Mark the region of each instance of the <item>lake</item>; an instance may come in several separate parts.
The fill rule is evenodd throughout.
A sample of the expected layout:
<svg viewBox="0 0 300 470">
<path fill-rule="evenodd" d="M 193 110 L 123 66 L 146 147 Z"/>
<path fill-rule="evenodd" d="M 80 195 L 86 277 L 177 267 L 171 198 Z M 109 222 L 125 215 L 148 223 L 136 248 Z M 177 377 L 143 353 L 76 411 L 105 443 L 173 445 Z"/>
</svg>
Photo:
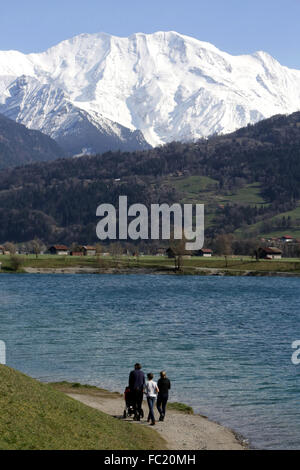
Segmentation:
<svg viewBox="0 0 300 470">
<path fill-rule="evenodd" d="M 153 372 L 157 380 L 160 370 L 165 369 L 172 382 L 171 400 L 189 404 L 198 412 L 235 430 L 248 439 L 253 447 L 272 449 L 300 449 L 300 365 L 296 366 L 291 361 L 293 341 L 300 340 L 300 282 L 298 278 L 264 277 L 224 277 L 202 276 L 145 275 L 14 275 L 0 274 L 0 340 L 6 341 L 8 365 L 43 381 L 66 380 L 92 384 L 112 390 L 123 392 L 128 380 L 128 375 L 135 362 L 142 362 L 144 372 Z"/>
</svg>

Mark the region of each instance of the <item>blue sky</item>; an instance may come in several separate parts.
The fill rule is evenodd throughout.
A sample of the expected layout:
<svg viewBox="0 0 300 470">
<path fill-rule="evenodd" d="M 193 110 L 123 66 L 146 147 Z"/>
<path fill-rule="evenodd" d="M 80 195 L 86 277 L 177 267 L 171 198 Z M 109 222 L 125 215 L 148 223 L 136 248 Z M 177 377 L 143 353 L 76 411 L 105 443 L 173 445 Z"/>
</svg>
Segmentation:
<svg viewBox="0 0 300 470">
<path fill-rule="evenodd" d="M 300 69 L 300 0 L 206 0 L 147 0 L 53 0 L 49 1 L 27 0 L 3 1 L 0 6 L 0 50 L 16 49 L 26 53 L 41 51 L 63 40 L 84 32 L 92 33 L 101 31 L 121 36 L 127 36 L 135 32 L 151 33 L 160 30 L 174 30 L 212 43 L 219 48 L 232 54 L 251 53 L 257 50 L 264 50 L 272 55 L 284 65 Z"/>
</svg>

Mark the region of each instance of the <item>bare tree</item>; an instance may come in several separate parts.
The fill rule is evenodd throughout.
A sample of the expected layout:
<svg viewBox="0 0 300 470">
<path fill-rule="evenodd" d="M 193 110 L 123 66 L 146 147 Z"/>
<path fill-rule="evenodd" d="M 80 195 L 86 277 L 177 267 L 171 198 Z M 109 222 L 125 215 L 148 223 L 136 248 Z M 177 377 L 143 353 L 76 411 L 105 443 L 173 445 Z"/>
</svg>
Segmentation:
<svg viewBox="0 0 300 470">
<path fill-rule="evenodd" d="M 185 247 L 186 241 L 187 241 L 183 233 L 182 234 L 182 238 L 177 240 L 178 239 L 174 240 L 173 236 L 170 242 L 170 247 L 174 254 L 175 270 L 176 271 L 181 271 L 183 268 L 183 256 L 187 253 Z"/>
<path fill-rule="evenodd" d="M 96 251 L 96 265 L 99 269 L 101 271 L 105 264 L 104 259 L 101 255 L 102 251 L 102 247 L 100 243 L 98 243 L 95 245 Z"/>
<path fill-rule="evenodd" d="M 233 239 L 232 235 L 228 234 L 222 234 L 224 235 L 220 235 L 216 238 L 215 245 L 215 250 L 218 254 L 225 255 L 223 256 L 231 255 L 233 251 L 232 247 Z"/>
<path fill-rule="evenodd" d="M 5 251 L 8 251 L 11 255 L 16 253 L 16 248 L 15 244 L 14 244 L 10 242 L 6 242 L 4 245 Z"/>
<path fill-rule="evenodd" d="M 122 246 L 119 242 L 115 242 L 110 244 L 110 252 L 112 256 L 114 261 L 115 261 L 117 266 L 118 266 L 121 259 L 121 255 L 123 251 Z"/>
<path fill-rule="evenodd" d="M 12 270 L 16 272 L 19 271 L 22 266 L 24 262 L 24 261 L 23 257 L 19 256 L 15 254 L 11 254 L 10 257 L 10 265 Z"/>
<path fill-rule="evenodd" d="M 40 254 L 42 247 L 42 242 L 38 239 L 37 238 L 32 241 L 32 250 L 33 252 L 36 256 L 37 259 L 39 254 Z"/>
</svg>

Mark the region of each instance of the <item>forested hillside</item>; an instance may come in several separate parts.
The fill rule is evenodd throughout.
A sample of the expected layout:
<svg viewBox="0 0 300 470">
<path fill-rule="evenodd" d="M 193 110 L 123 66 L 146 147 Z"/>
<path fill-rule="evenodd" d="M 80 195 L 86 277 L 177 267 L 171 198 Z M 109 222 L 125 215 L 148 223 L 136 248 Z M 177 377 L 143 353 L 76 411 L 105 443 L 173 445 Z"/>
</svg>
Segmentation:
<svg viewBox="0 0 300 470">
<path fill-rule="evenodd" d="M 119 195 L 127 195 L 130 203 L 138 202 L 146 204 L 168 202 L 203 202 L 206 206 L 206 236 L 211 237 L 221 233 L 233 233 L 240 237 L 255 236 L 282 229 L 300 230 L 298 203 L 300 195 L 300 112 L 287 116 L 276 116 L 228 135 L 215 137 L 188 144 L 176 142 L 154 149 L 129 153 L 111 152 L 93 157 L 83 157 L 75 159 L 63 159 L 49 163 L 39 163 L 20 168 L 0 172 L 0 242 L 8 240 L 17 242 L 30 240 L 36 236 L 46 242 L 92 242 L 96 240 L 95 229 L 97 221 L 95 214 L 98 204 L 105 202 L 117 205 Z"/>
<path fill-rule="evenodd" d="M 66 154 L 56 142 L 48 136 L 38 131 L 28 129 L 23 125 L 19 124 L 12 120 L 0 114 L 0 169 L 9 168 L 38 161 L 51 161 L 66 156 Z"/>
</svg>

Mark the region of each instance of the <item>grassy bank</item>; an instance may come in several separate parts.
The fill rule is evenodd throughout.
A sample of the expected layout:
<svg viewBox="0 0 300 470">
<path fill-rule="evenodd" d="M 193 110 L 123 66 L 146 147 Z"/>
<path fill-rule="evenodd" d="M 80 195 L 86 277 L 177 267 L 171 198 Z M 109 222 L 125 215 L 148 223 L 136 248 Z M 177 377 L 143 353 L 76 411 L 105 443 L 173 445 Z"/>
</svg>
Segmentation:
<svg viewBox="0 0 300 470">
<path fill-rule="evenodd" d="M 21 261 L 18 272 L 24 272 L 25 268 L 44 269 L 90 268 L 97 272 L 108 272 L 111 270 L 119 271 L 126 270 L 127 272 L 141 269 L 146 270 L 168 272 L 174 272 L 174 260 L 163 256 L 142 256 L 138 258 L 125 256 L 115 257 L 78 257 L 41 255 L 37 258 L 33 255 L 20 257 Z M 260 275 L 271 273 L 289 273 L 300 274 L 300 259 L 284 258 L 280 260 L 256 260 L 250 257 L 221 257 L 214 257 L 210 258 L 194 257 L 182 259 L 182 274 L 209 274 L 209 270 L 218 270 L 227 274 L 234 275 L 243 275 L 243 273 L 251 272 L 255 275 Z M 1 256 L 0 259 L 2 266 L 1 272 L 14 272 L 13 265 L 9 256 Z"/>
<path fill-rule="evenodd" d="M 0 365 L 0 450 L 7 450 L 14 449 L 19 450 L 56 449 L 60 450 L 103 449 L 126 450 L 137 449 L 165 449 L 165 443 L 161 437 L 151 429 L 120 421 L 70 398 L 54 387 L 39 382 L 10 368 Z"/>
</svg>

